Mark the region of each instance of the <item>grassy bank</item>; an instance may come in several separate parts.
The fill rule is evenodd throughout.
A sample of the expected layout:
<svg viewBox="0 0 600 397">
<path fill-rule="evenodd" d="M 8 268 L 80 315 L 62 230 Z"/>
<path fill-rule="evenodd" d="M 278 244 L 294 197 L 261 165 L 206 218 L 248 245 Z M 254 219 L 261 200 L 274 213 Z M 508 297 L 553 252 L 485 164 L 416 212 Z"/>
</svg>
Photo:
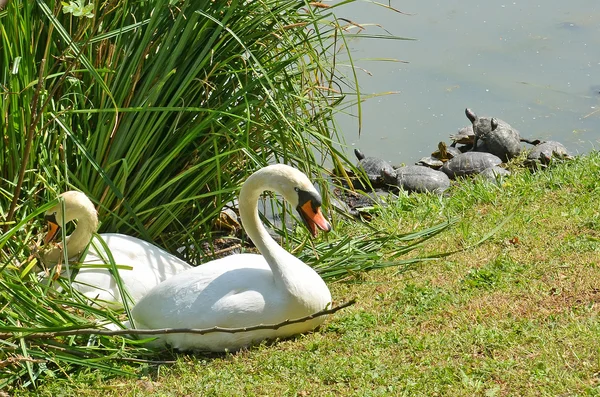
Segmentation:
<svg viewBox="0 0 600 397">
<path fill-rule="evenodd" d="M 460 221 L 422 246 L 420 255 L 461 250 L 437 261 L 358 274 L 353 278 L 329 284 L 337 304 L 357 297 L 358 303 L 332 316 L 318 332 L 228 355 L 179 355 L 175 364 L 149 365 L 139 378 L 103 378 L 101 372 L 94 371 L 46 384 L 28 395 L 52 396 L 98 396 L 292 395 L 309 396 L 337 395 L 512 396 L 600 395 L 600 360 L 598 311 L 600 299 L 600 212 L 597 198 L 600 192 L 600 155 L 597 152 L 534 174 L 519 168 L 500 188 L 484 183 L 467 181 L 455 186 L 447 199 L 424 195 L 405 196 L 378 214 L 368 226 L 359 223 L 337 224 L 335 233 L 360 235 L 370 227 L 384 230 L 411 232 L 458 215 Z M 474 244 L 496 229 L 496 233 L 479 245 Z M 14 391 L 18 395 L 27 395 L 25 391 Z"/>
</svg>

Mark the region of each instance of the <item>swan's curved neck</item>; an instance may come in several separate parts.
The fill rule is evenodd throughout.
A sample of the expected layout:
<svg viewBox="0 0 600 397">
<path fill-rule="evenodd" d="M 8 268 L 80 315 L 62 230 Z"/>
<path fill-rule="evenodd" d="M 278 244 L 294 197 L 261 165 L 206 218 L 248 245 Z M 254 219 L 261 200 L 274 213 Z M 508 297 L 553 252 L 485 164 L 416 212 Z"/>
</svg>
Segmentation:
<svg viewBox="0 0 600 397">
<path fill-rule="evenodd" d="M 77 225 L 75 229 L 71 235 L 67 237 L 67 250 L 70 256 L 79 255 L 87 246 L 90 242 L 92 238 L 93 234 L 96 230 L 96 226 L 88 219 L 79 219 Z"/>
<path fill-rule="evenodd" d="M 88 211 L 82 211 L 77 214 L 76 219 L 78 220 L 77 225 L 71 235 L 66 237 L 66 244 L 68 257 L 73 258 L 79 256 L 89 244 L 93 236 L 93 233 L 97 231 L 98 223 L 97 217 L 95 214 Z M 51 249 L 44 254 L 44 259 L 52 263 L 57 262 L 63 257 L 63 253 L 62 244 L 59 245 Z"/>
<path fill-rule="evenodd" d="M 290 280 L 286 277 L 284 264 L 292 258 L 297 259 L 280 246 L 269 234 L 260 220 L 258 209 L 258 200 L 261 194 L 266 190 L 276 190 L 269 182 L 267 174 L 255 173 L 246 180 L 240 192 L 239 201 L 239 210 L 241 219 L 244 229 L 249 237 L 268 263 L 272 270 L 276 282 L 279 281 L 286 283 Z"/>
</svg>

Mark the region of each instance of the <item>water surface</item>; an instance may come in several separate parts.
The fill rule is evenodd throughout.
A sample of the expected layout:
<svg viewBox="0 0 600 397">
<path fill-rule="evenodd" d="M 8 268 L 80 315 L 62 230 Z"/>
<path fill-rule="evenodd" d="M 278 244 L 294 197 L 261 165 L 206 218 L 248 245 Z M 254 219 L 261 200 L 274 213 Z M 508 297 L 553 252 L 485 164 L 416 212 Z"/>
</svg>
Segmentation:
<svg viewBox="0 0 600 397">
<path fill-rule="evenodd" d="M 362 93 L 398 91 L 397 94 L 370 99 L 363 104 L 363 123 L 360 138 L 356 117 L 343 115 L 337 118 L 351 154 L 353 147 L 359 147 L 368 155 L 378 155 L 396 164 L 413 162 L 433 151 L 441 140 L 449 142 L 448 136 L 469 123 L 464 114 L 465 107 L 470 107 L 479 115 L 495 116 L 506 121 L 519 130 L 524 137 L 562 141 L 573 153 L 584 153 L 600 146 L 600 14 L 600 2 L 596 0 L 578 0 L 570 2 L 555 0 L 508 2 L 465 0 L 458 2 L 405 0 L 401 2 L 392 0 L 391 6 L 413 15 L 402 15 L 366 2 L 357 2 L 337 9 L 336 15 L 360 23 L 378 23 L 394 35 L 417 39 L 413 41 L 354 39 L 349 43 L 356 65 L 372 73 L 358 72 Z M 368 58 L 396 58 L 410 63 L 378 62 Z M 367 33 L 382 34 L 383 30 L 369 25 Z"/>
</svg>

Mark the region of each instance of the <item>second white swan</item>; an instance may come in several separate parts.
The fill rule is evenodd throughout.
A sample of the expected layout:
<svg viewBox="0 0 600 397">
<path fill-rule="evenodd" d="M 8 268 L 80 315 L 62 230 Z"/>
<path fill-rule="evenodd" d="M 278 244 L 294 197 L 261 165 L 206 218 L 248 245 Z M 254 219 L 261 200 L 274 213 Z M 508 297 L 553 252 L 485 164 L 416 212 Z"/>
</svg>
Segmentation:
<svg viewBox="0 0 600 397">
<path fill-rule="evenodd" d="M 131 311 L 137 328 L 151 329 L 162 328 L 207 328 L 216 326 L 230 328 L 236 328 L 264 324 L 276 324 L 288 319 L 300 318 L 322 310 L 331 304 L 330 290 L 320 276 L 310 267 L 286 251 L 271 238 L 259 219 L 257 203 L 260 194 L 266 190 L 273 190 L 279 193 L 296 208 L 311 234 L 315 236 L 318 228 L 325 231 L 331 231 L 331 227 L 320 211 L 321 198 L 307 177 L 300 171 L 282 164 L 276 164 L 261 169 L 249 177 L 242 187 L 239 198 L 239 209 L 242 223 L 246 232 L 262 255 L 250 254 L 233 255 L 204 264 L 171 277 L 147 293 Z M 180 334 L 159 335 L 155 343 L 168 344 L 177 349 L 183 350 L 234 351 L 264 339 L 281 338 L 312 330 L 324 321 L 324 317 L 318 317 L 309 321 L 285 326 L 278 329 L 269 329 L 238 333 Z"/>
<path fill-rule="evenodd" d="M 60 202 L 46 212 L 49 228 L 45 241 L 46 245 L 57 236 L 61 226 L 77 219 L 78 223 L 72 234 L 66 238 L 66 247 L 67 255 L 72 265 L 63 267 L 65 277 L 71 277 L 71 266 L 82 265 L 72 280 L 72 287 L 102 306 L 117 308 L 122 305 L 122 297 L 116 280 L 107 267 L 102 265 L 108 263 L 108 255 L 102 244 L 96 238 L 90 246 L 94 234 L 98 227 L 98 219 L 96 210 L 93 204 L 85 194 L 77 191 L 68 191 L 60 195 Z M 191 265 L 160 248 L 143 240 L 123 234 L 108 233 L 99 235 L 104 241 L 117 265 L 124 267 L 118 271 L 128 295 L 134 303 L 138 301 L 149 291 L 161 282 L 178 273 L 191 268 Z M 42 257 L 45 263 L 52 264 L 62 261 L 64 245 L 60 244 L 43 252 Z M 81 255 L 89 244 L 89 250 L 83 259 Z"/>
</svg>

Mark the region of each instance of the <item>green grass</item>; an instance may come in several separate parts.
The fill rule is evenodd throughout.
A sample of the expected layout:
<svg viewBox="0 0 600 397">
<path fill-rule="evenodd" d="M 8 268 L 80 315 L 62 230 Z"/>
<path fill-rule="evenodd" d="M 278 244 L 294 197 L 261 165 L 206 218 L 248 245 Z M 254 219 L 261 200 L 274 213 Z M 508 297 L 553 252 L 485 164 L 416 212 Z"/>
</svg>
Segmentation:
<svg viewBox="0 0 600 397">
<path fill-rule="evenodd" d="M 134 377 L 104 377 L 102 371 L 82 371 L 68 378 L 45 383 L 37 391 L 13 390 L 15 395 L 68 396 L 298 395 L 417 396 L 600 396 L 600 324 L 598 316 L 600 309 L 600 215 L 597 198 L 600 191 L 600 153 L 594 153 L 534 174 L 519 169 L 500 188 L 467 180 L 452 188 L 451 196 L 443 199 L 426 195 L 405 196 L 377 215 L 369 225 L 357 223 L 336 224 L 337 233 L 359 235 L 372 228 L 394 233 L 415 231 L 455 216 L 461 217 L 458 222 L 419 248 L 419 256 L 461 250 L 451 256 L 399 268 L 391 268 L 361 273 L 329 284 L 336 303 L 358 298 L 358 303 L 333 315 L 317 332 L 227 355 L 179 354 L 174 364 L 148 365 Z M 508 218 L 496 234 L 479 245 L 472 246 Z M 395 247 L 380 247 L 382 260 L 390 259 Z"/>
<path fill-rule="evenodd" d="M 345 157 L 333 118 L 336 113 L 355 106 L 360 131 L 362 101 L 345 36 L 358 25 L 336 15 L 347 0 L 330 7 L 301 0 L 228 1 L 184 0 L 75 2 L 10 0 L 0 14 L 0 123 L 3 136 L 0 146 L 0 326 L 4 339 L 0 339 L 0 388 L 20 387 L 33 389 L 56 379 L 74 379 L 91 370 L 94 377 L 138 375 L 156 354 L 133 341 L 116 338 L 76 336 L 35 339 L 20 338 L 28 329 L 56 331 L 89 327 L 99 322 L 115 322 L 118 314 L 95 309 L 73 291 L 62 295 L 37 279 L 43 213 L 60 192 L 72 189 L 84 191 L 97 206 L 101 231 L 120 232 L 146 239 L 193 264 L 205 262 L 212 252 L 204 247 L 214 239 L 213 227 L 224 205 L 236 197 L 241 184 L 252 171 L 274 161 L 296 166 L 325 188 L 332 164 L 337 170 L 353 167 Z M 390 265 L 379 251 L 395 245 L 398 256 L 409 251 L 450 224 L 443 222 L 428 229 L 392 235 L 368 229 L 349 238 L 340 232 L 312 244 L 305 229 L 295 233 L 282 232 L 284 245 L 331 280 Z M 378 37 L 362 30 L 348 37 Z"/>
<path fill-rule="evenodd" d="M 325 276 L 338 303 L 357 297 L 359 303 L 332 316 L 318 332 L 228 355 L 183 355 L 152 351 L 120 337 L 76 336 L 26 340 L 20 337 L 24 328 L 57 330 L 88 327 L 97 321 L 116 321 L 118 314 L 90 308 L 77 294 L 60 294 L 34 277 L 42 214 L 57 192 L 77 187 L 98 202 L 103 231 L 137 234 L 173 252 L 186 245 L 185 259 L 196 262 L 204 253 L 194 248 L 211 238 L 211 226 L 223 203 L 234 197 L 246 174 L 272 160 L 296 164 L 323 185 L 329 172 L 322 161 L 331 161 L 338 168 L 346 162 L 335 131 L 334 114 L 355 103 L 360 118 L 361 96 L 356 87 L 351 58 L 342 66 L 350 22 L 337 17 L 333 9 L 297 0 L 223 3 L 204 0 L 97 2 L 80 17 L 65 11 L 61 2 L 11 0 L 0 14 L 0 113 L 5 126 L 0 152 L 0 331 L 13 333 L 0 341 L 0 387 L 10 395 L 62 396 L 125 395 L 597 395 L 600 366 L 597 319 L 600 216 L 597 209 L 599 161 L 598 153 L 536 174 L 521 170 L 501 188 L 467 181 L 454 187 L 448 199 L 424 195 L 404 196 L 387 209 L 375 209 L 371 224 L 353 223 L 335 215 L 335 232 L 312 243 L 304 229 L 285 234 L 284 245 Z M 349 77 L 338 72 L 349 65 Z"/>
</svg>

